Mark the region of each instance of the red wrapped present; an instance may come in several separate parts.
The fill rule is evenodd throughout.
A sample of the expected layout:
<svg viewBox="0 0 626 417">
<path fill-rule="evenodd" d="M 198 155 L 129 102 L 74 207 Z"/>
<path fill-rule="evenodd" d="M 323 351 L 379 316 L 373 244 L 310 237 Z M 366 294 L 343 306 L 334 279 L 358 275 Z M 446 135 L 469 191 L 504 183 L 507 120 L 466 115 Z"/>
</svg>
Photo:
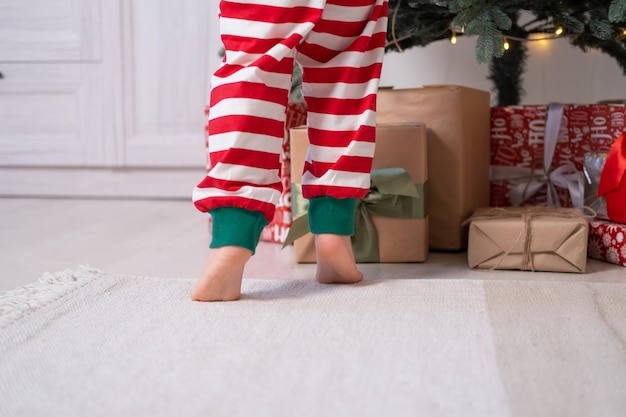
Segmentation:
<svg viewBox="0 0 626 417">
<path fill-rule="evenodd" d="M 491 114 L 491 206 L 547 205 L 575 207 L 584 205 L 584 179 L 582 175 L 585 153 L 592 151 L 608 150 L 617 137 L 625 131 L 626 106 L 621 104 L 575 105 L 551 104 L 553 105 L 493 107 Z"/>
<path fill-rule="evenodd" d="M 626 225 L 604 220 L 589 220 L 588 251 L 588 256 L 591 258 L 619 265 L 626 266 Z"/>
<path fill-rule="evenodd" d="M 598 196 L 605 198 L 607 215 L 610 220 L 621 223 L 626 223 L 626 133 L 623 133 L 614 143 L 606 159 L 602 172 L 598 189 Z"/>
</svg>

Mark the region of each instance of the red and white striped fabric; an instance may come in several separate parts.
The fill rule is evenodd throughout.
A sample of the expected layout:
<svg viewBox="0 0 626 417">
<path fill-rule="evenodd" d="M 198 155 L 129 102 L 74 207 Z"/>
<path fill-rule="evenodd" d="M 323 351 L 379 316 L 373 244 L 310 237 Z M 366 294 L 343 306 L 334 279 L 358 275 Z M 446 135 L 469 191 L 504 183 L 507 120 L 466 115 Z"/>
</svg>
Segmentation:
<svg viewBox="0 0 626 417">
<path fill-rule="evenodd" d="M 285 115 L 294 61 L 302 67 L 303 77 L 302 92 L 307 105 L 310 146 L 302 182 L 304 197 L 363 198 L 367 193 L 375 139 L 375 99 L 381 71 L 387 25 L 387 0 L 275 0 L 271 2 L 259 0 L 222 1 L 220 5 L 220 28 L 225 49 L 224 61 L 212 78 L 208 122 L 209 161 L 210 169 L 205 179 L 193 191 L 193 201 L 198 209 L 205 212 L 218 207 L 236 207 L 262 212 L 269 222 L 273 217 L 275 205 L 281 194 L 281 181 L 279 175 L 279 159 L 284 135 Z"/>
</svg>

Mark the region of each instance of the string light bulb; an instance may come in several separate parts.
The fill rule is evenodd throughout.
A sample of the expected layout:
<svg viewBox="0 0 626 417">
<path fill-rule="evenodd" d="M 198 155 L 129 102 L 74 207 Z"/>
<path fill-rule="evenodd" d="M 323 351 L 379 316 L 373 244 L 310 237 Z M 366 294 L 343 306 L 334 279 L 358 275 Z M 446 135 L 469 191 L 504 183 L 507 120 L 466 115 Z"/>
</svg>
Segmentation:
<svg viewBox="0 0 626 417">
<path fill-rule="evenodd" d="M 451 44 L 455 45 L 457 42 L 457 37 L 455 32 L 452 32 L 452 35 L 450 39 Z"/>
<path fill-rule="evenodd" d="M 510 44 L 506 38 L 504 39 L 503 48 L 506 52 L 507 51 L 510 49 Z"/>
<path fill-rule="evenodd" d="M 554 32 L 556 36 L 560 36 L 564 31 L 564 29 L 560 26 L 556 28 L 555 32 Z"/>
</svg>

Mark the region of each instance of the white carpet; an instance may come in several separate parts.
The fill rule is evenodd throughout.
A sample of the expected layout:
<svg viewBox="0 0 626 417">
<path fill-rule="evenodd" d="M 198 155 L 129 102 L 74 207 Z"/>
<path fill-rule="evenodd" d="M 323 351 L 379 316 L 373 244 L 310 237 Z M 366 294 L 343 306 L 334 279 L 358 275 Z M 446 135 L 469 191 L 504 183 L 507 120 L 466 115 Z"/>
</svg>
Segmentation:
<svg viewBox="0 0 626 417">
<path fill-rule="evenodd" d="M 40 283 L 0 296 L 0 416 L 429 416 L 536 416 L 623 416 L 626 409 L 626 286 L 621 284 L 447 280 L 399 280 L 367 281 L 353 286 L 328 286 L 311 281 L 245 280 L 242 301 L 230 303 L 193 303 L 188 300 L 194 280 L 109 275 L 83 268 L 44 276 Z"/>
</svg>

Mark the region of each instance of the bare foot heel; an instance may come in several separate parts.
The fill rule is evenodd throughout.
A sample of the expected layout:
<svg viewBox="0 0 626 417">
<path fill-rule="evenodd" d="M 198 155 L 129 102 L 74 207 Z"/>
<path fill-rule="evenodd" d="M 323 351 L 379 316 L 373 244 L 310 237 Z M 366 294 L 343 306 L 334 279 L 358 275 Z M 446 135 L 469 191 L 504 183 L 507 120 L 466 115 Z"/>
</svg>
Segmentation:
<svg viewBox="0 0 626 417">
<path fill-rule="evenodd" d="M 332 283 L 347 284 L 357 283 L 363 279 L 363 275 L 357 268 L 349 236 L 345 236 L 330 234 L 319 234 L 315 236 L 315 243 L 317 254 L 317 263 L 316 280 L 321 283 L 332 284 Z"/>
<path fill-rule="evenodd" d="M 239 299 L 241 294 L 241 286 L 245 264 L 251 256 L 251 252 L 247 249 L 235 246 L 226 246 L 218 248 L 211 249 L 202 272 L 191 295 L 191 299 L 195 301 L 233 301 Z"/>
</svg>

